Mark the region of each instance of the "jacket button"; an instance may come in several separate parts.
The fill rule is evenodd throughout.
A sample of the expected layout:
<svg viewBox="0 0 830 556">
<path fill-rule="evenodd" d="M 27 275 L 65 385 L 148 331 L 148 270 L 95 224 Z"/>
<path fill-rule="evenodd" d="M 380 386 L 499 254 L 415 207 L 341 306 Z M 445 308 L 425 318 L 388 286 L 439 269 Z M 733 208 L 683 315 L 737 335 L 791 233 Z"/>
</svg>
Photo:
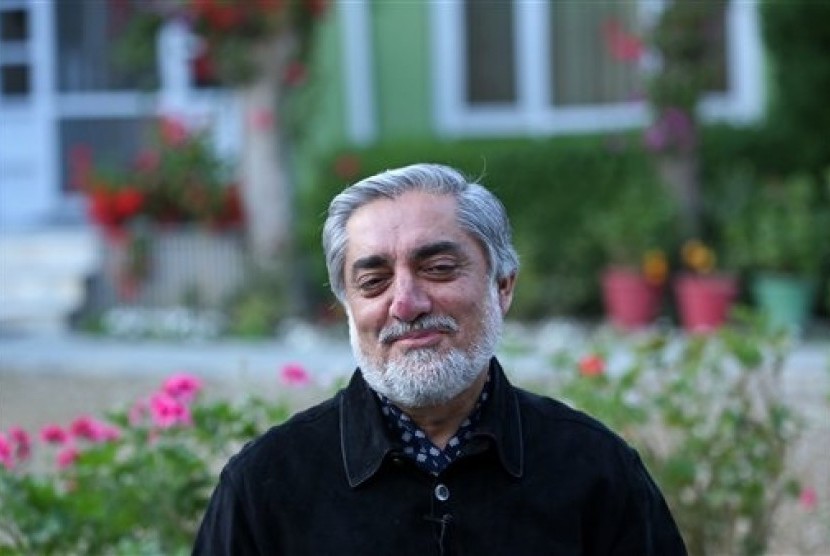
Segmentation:
<svg viewBox="0 0 830 556">
<path fill-rule="evenodd" d="M 438 484 L 434 490 L 434 494 L 437 500 L 444 502 L 450 497 L 450 492 L 447 486 L 443 484 Z"/>
</svg>

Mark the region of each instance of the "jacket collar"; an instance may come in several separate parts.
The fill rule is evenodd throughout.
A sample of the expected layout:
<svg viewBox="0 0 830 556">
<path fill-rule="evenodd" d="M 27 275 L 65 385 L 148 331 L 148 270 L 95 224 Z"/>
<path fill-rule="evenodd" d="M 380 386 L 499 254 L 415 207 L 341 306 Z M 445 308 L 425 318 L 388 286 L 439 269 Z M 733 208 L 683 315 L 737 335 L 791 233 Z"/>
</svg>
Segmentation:
<svg viewBox="0 0 830 556">
<path fill-rule="evenodd" d="M 386 455 L 398 449 L 398 445 L 390 439 L 381 415 L 377 397 L 365 382 L 358 368 L 340 399 L 340 438 L 345 470 L 350 486 L 357 487 L 374 475 L 380 468 Z M 516 477 L 521 477 L 523 468 L 523 452 L 521 423 L 515 390 L 506 378 L 498 361 L 494 357 L 489 365 L 493 384 L 492 398 L 483 409 L 481 419 L 474 436 L 489 438 L 497 449 L 502 464 L 507 472 Z"/>
</svg>

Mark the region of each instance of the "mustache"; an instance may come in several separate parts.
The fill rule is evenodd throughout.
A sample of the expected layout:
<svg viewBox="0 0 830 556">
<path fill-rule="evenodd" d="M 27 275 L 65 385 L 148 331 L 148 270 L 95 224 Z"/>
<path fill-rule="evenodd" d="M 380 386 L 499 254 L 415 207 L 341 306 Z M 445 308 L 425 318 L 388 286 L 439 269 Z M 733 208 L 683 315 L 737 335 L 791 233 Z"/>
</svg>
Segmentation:
<svg viewBox="0 0 830 556">
<path fill-rule="evenodd" d="M 459 328 L 457 321 L 453 318 L 448 316 L 432 315 L 426 315 L 408 323 L 398 322 L 383 328 L 379 334 L 379 340 L 385 344 L 391 343 L 412 332 L 427 330 L 434 330 L 442 332 L 453 333 L 457 332 Z"/>
</svg>

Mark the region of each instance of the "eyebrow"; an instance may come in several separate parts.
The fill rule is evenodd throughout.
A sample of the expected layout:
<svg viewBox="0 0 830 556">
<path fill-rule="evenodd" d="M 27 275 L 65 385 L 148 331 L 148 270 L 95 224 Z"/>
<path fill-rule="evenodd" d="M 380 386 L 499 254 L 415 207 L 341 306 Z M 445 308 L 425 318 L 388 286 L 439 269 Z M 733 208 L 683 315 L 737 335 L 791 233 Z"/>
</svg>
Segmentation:
<svg viewBox="0 0 830 556">
<path fill-rule="evenodd" d="M 461 249 L 458 243 L 450 241 L 440 241 L 417 247 L 410 258 L 416 261 L 424 260 L 436 255 L 443 254 L 452 254 L 456 255 L 461 253 Z"/>
<path fill-rule="evenodd" d="M 448 241 L 440 241 L 432 243 L 426 244 L 415 249 L 410 257 L 410 260 L 417 261 L 421 261 L 436 255 L 448 253 L 457 255 L 462 251 L 460 247 L 456 242 Z M 360 271 L 375 269 L 388 265 L 389 261 L 388 258 L 381 255 L 371 255 L 358 259 L 352 264 L 351 271 L 352 278 Z"/>
</svg>

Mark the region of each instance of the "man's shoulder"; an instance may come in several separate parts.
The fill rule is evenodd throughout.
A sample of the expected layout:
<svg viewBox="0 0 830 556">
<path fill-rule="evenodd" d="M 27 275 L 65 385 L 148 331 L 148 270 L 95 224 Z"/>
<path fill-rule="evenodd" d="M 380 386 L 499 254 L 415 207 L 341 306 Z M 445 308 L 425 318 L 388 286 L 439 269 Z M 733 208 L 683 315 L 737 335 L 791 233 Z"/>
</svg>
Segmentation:
<svg viewBox="0 0 830 556">
<path fill-rule="evenodd" d="M 561 435 L 578 435 L 583 439 L 589 437 L 612 446 L 627 447 L 627 443 L 616 433 L 598 419 L 551 397 L 516 387 L 515 389 L 521 412 L 527 425 L 547 430 L 552 434 Z"/>
<path fill-rule="evenodd" d="M 274 425 L 266 432 L 244 445 L 241 450 L 228 461 L 225 469 L 227 473 L 234 474 L 243 470 L 247 473 L 258 468 L 270 467 L 287 459 L 293 460 L 307 456 L 309 450 L 329 445 L 331 441 L 339 442 L 339 416 L 340 392 L 338 394 L 316 405 L 296 413 L 282 423 Z"/>
</svg>

